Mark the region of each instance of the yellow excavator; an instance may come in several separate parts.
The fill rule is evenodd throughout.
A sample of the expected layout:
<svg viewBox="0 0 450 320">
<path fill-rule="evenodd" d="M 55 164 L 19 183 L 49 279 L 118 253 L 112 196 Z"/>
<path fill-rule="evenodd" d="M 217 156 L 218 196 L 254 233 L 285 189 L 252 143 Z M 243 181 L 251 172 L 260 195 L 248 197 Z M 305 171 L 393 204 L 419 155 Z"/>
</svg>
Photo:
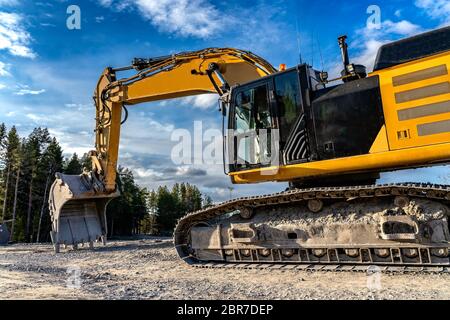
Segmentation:
<svg viewBox="0 0 450 320">
<path fill-rule="evenodd" d="M 179 220 L 174 233 L 174 241 L 179 257 L 191 265 L 307 265 L 322 268 L 340 268 L 373 265 L 392 267 L 450 267 L 449 251 L 450 245 L 449 222 L 450 186 L 419 183 L 376 185 L 380 172 L 450 163 L 450 26 L 384 45 L 379 50 L 373 72 L 368 74 L 364 66 L 350 63 L 345 35 L 338 39 L 343 61 L 343 71 L 338 79 L 329 79 L 329 75 L 306 64 L 278 70 L 265 60 L 247 51 L 228 48 L 214 48 L 149 59 L 135 59 L 130 66 L 122 68 L 107 68 L 100 77 L 94 95 L 96 110 L 96 149 L 91 152 L 92 168 L 79 176 L 59 174 L 51 189 L 49 202 L 52 221 L 51 235 L 56 253 L 64 245 L 88 244 L 92 248 L 95 241 L 106 241 L 107 229 L 105 210 L 110 200 L 119 196 L 116 184 L 120 129 L 128 115 L 127 106 L 147 102 L 210 93 L 218 94 L 223 118 L 224 168 L 234 184 L 246 184 L 268 182 L 289 182 L 289 187 L 285 192 L 236 199 L 191 213 Z M 119 72 L 135 70 L 135 76 L 118 78 Z"/>
</svg>

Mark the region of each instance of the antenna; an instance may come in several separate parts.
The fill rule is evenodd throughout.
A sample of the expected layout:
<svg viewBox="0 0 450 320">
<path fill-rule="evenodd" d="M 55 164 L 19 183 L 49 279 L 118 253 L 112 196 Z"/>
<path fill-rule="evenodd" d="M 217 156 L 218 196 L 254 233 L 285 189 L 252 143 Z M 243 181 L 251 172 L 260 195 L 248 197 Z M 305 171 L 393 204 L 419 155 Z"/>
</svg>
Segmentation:
<svg viewBox="0 0 450 320">
<path fill-rule="evenodd" d="M 324 70 L 324 62 L 322 53 L 321 44 L 319 40 L 319 38 L 316 34 L 316 38 L 317 40 L 318 46 L 321 62 L 321 68 L 323 72 Z"/>
<path fill-rule="evenodd" d="M 314 67 L 314 29 L 311 33 L 311 37 L 312 49 L 311 54 L 312 56 L 311 67 Z"/>
<path fill-rule="evenodd" d="M 303 64 L 301 50 L 301 42 L 299 28 L 298 17 L 298 13 L 297 11 L 296 22 L 296 26 L 297 40 L 298 48 L 299 60 L 299 64 Z"/>
</svg>

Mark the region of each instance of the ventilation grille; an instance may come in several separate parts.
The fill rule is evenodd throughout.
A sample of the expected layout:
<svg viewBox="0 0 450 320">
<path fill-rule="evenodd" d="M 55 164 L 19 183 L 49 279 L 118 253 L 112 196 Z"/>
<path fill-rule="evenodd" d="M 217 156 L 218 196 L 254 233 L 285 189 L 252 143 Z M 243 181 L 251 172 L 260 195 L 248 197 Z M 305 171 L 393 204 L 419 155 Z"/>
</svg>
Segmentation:
<svg viewBox="0 0 450 320">
<path fill-rule="evenodd" d="M 307 159 L 309 155 L 309 146 L 307 136 L 305 121 L 305 115 L 303 114 L 297 122 L 294 130 L 289 139 L 284 152 L 283 157 L 284 163 L 287 164 L 298 161 Z"/>
</svg>

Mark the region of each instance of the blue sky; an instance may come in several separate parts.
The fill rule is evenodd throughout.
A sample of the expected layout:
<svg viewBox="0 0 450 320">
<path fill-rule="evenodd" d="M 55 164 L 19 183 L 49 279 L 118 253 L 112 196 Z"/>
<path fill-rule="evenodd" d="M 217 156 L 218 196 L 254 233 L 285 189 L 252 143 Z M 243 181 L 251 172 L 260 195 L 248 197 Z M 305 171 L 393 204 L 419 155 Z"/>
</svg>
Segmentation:
<svg viewBox="0 0 450 320">
<path fill-rule="evenodd" d="M 149 57 L 208 47 L 235 47 L 253 51 L 278 66 L 281 62 L 293 67 L 299 60 L 299 41 L 303 60 L 319 69 L 324 68 L 334 75 L 340 69 L 340 56 L 336 38 L 343 33 L 349 36 L 350 54 L 353 61 L 372 67 L 377 50 L 383 43 L 450 24 L 450 0 L 333 1 L 290 1 L 286 0 L 264 1 L 160 0 L 88 0 L 54 1 L 0 0 L 0 120 L 9 126 L 16 125 L 23 136 L 37 126 L 45 126 L 58 138 L 67 154 L 75 152 L 82 154 L 93 147 L 94 111 L 91 98 L 97 78 L 106 66 L 125 66 L 135 57 Z M 178 167 L 170 162 L 171 148 L 177 143 L 170 140 L 172 129 L 185 128 L 192 131 L 194 120 L 203 121 L 204 129 L 221 127 L 221 118 L 217 110 L 215 97 L 201 96 L 133 107 L 130 111 L 130 119 L 123 127 L 120 163 L 133 169 L 139 184 L 153 188 L 161 184 L 188 181 L 199 185 L 217 201 L 229 198 L 229 180 L 223 173 L 221 166 L 193 167 Z M 383 175 L 382 182 L 407 181 L 413 180 L 450 183 L 449 170 L 445 166 Z M 264 184 L 253 186 L 235 186 L 234 196 L 280 191 L 285 188 L 286 184 Z M 66 27 L 67 7 L 74 4 L 81 8 L 81 30 L 70 30 Z M 366 29 L 367 9 L 371 5 L 378 5 L 381 10 L 381 28 L 377 30 Z"/>
</svg>

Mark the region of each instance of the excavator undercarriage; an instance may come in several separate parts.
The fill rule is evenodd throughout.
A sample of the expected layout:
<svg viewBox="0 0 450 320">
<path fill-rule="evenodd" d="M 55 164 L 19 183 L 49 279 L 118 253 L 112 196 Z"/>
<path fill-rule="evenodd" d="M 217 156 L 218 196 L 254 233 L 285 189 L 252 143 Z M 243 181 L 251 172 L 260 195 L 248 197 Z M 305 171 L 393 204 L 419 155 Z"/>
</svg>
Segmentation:
<svg viewBox="0 0 450 320">
<path fill-rule="evenodd" d="M 450 186 L 418 184 L 394 184 L 389 185 L 327 188 L 295 189 L 277 194 L 245 198 L 228 202 L 191 214 L 180 220 L 175 231 L 175 243 L 178 253 L 183 260 L 192 265 L 202 265 L 208 262 L 220 263 L 269 264 L 283 265 L 300 264 L 353 266 L 358 265 L 402 266 L 421 267 L 431 266 L 450 267 L 449 253 L 450 245 L 449 220 Z"/>
</svg>

